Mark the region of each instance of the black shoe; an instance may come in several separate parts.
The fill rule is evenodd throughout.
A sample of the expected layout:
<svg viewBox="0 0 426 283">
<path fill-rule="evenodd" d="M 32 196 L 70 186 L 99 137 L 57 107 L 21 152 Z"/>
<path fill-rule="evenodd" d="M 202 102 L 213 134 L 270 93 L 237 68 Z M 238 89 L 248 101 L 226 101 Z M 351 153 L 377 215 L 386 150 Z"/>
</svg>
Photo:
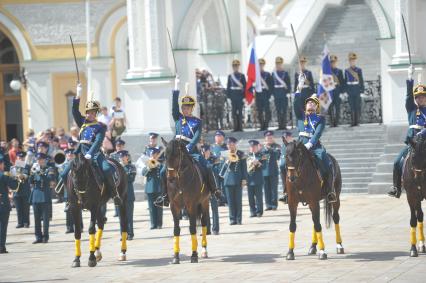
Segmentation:
<svg viewBox="0 0 426 283">
<path fill-rule="evenodd" d="M 25 226 L 22 224 L 18 224 L 16 227 L 16 229 L 22 228 Z"/>
<path fill-rule="evenodd" d="M 128 235 L 127 239 L 128 241 L 132 241 L 134 237 L 134 235 Z"/>
<path fill-rule="evenodd" d="M 43 238 L 42 242 L 44 243 L 48 243 L 48 239 L 47 238 Z"/>
<path fill-rule="evenodd" d="M 154 201 L 154 205 L 158 207 L 168 207 L 170 203 L 169 202 L 168 195 L 166 194 L 164 194 L 160 196 Z"/>
<path fill-rule="evenodd" d="M 162 229 L 162 225 L 158 225 L 160 226 L 157 226 L 157 229 Z"/>
<path fill-rule="evenodd" d="M 280 199 L 279 197 L 279 201 L 285 203 L 283 204 L 288 204 L 288 195 L 285 193 Z"/>
<path fill-rule="evenodd" d="M 252 214 L 251 213 L 250 218 L 256 217 L 258 215 L 254 214 Z"/>
<path fill-rule="evenodd" d="M 258 212 L 257 217 L 259 217 L 259 218 L 263 216 L 263 213 L 259 213 Z"/>
<path fill-rule="evenodd" d="M 271 211 L 272 209 L 272 207 L 268 207 L 264 210 L 267 211 Z"/>
<path fill-rule="evenodd" d="M 3 254 L 8 253 L 8 252 L 5 247 L 1 247 L 3 248 L 0 248 L 0 254 Z"/>
<path fill-rule="evenodd" d="M 67 234 L 72 233 L 74 233 L 74 230 L 72 229 L 67 229 L 65 233 Z"/>
<path fill-rule="evenodd" d="M 230 225 L 236 225 L 238 223 L 236 221 L 232 221 L 231 223 L 230 221 Z"/>
<path fill-rule="evenodd" d="M 36 240 L 31 244 L 36 244 L 44 242 L 40 239 L 37 240 Z"/>
<path fill-rule="evenodd" d="M 29 228 L 29 224 L 24 224 L 24 228 Z"/>
<path fill-rule="evenodd" d="M 402 188 L 394 187 L 396 186 L 392 187 L 392 190 L 388 192 L 388 195 L 392 197 L 399 198 L 400 198 L 402 190 L 400 189 Z"/>
<path fill-rule="evenodd" d="M 151 230 L 157 229 L 157 227 L 153 226 L 151 226 L 150 229 Z"/>
<path fill-rule="evenodd" d="M 219 231 L 213 231 L 213 235 L 219 235 Z"/>
</svg>

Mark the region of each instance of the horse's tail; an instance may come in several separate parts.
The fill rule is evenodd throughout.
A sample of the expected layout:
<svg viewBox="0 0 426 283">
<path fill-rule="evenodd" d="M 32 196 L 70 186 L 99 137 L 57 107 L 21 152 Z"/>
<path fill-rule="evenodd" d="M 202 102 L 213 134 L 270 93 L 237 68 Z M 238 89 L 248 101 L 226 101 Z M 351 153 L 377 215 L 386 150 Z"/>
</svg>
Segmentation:
<svg viewBox="0 0 426 283">
<path fill-rule="evenodd" d="M 339 198 L 339 196 L 341 189 L 341 175 L 340 168 L 337 162 L 337 161 L 332 155 L 328 154 L 328 156 L 332 164 L 333 175 L 333 179 L 332 186 L 333 186 L 332 190 L 336 193 L 336 197 Z M 324 201 L 324 216 L 325 224 L 327 229 L 330 228 L 332 220 L 333 210 L 333 204 L 329 202 L 327 196 Z M 336 183 L 336 179 L 338 179 L 337 181 Z"/>
</svg>

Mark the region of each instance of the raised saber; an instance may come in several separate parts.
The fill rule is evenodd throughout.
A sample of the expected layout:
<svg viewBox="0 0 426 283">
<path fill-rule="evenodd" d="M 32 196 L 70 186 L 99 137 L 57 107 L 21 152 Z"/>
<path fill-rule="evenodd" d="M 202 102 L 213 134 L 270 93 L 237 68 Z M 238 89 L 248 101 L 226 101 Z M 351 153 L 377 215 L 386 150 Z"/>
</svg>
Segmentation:
<svg viewBox="0 0 426 283">
<path fill-rule="evenodd" d="M 170 34 L 169 30 L 167 27 L 167 32 L 169 41 L 171 48 L 173 60 L 174 62 L 175 76 L 177 76 L 177 67 L 175 58 L 174 54 L 174 50 Z"/>
<path fill-rule="evenodd" d="M 73 42 L 72 37 L 73 36 L 69 35 L 70 39 L 73 52 L 73 53 L 75 64 L 77 76 L 77 83 L 80 83 L 79 72 L 76 56 Z"/>
<path fill-rule="evenodd" d="M 290 24 L 293 37 L 295 45 L 298 58 L 299 71 L 302 72 L 302 70 L 300 60 L 300 54 L 298 44 L 296 38 L 296 37 L 293 26 L 294 25 Z"/>
<path fill-rule="evenodd" d="M 405 33 L 407 44 L 408 53 L 409 57 L 409 64 L 411 65 L 412 63 L 411 58 L 411 54 L 409 42 L 408 34 L 407 32 L 405 20 L 403 14 L 401 13 L 403 25 Z"/>
</svg>

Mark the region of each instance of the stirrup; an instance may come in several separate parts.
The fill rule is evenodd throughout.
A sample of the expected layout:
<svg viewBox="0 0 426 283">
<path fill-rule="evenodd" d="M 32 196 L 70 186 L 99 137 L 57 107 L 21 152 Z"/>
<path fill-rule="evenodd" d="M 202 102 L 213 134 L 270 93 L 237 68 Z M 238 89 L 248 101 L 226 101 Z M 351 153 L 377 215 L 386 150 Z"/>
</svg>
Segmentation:
<svg viewBox="0 0 426 283">
<path fill-rule="evenodd" d="M 116 206 L 120 206 L 124 203 L 123 202 L 121 198 L 117 193 L 113 198 L 114 204 Z"/>
<path fill-rule="evenodd" d="M 163 207 L 167 207 L 169 206 L 169 202 L 168 197 L 167 195 L 162 195 L 159 197 L 154 201 L 154 205 L 161 208 Z"/>
<path fill-rule="evenodd" d="M 335 193 L 333 192 L 331 192 L 327 194 L 327 202 L 332 203 L 338 202 L 337 201 L 337 197 Z"/>
<path fill-rule="evenodd" d="M 279 197 L 279 201 L 285 203 L 283 204 L 288 204 L 288 195 L 285 193 L 280 199 Z"/>
</svg>

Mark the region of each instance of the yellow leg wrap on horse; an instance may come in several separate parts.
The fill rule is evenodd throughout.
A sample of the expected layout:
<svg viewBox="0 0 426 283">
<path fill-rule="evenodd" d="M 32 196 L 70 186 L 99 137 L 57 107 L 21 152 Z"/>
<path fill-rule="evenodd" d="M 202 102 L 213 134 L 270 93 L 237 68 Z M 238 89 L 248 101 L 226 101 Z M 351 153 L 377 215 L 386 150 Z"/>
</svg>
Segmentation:
<svg viewBox="0 0 426 283">
<path fill-rule="evenodd" d="M 174 253 L 179 253 L 180 251 L 180 246 L 179 241 L 180 237 L 178 236 L 174 236 L 173 240 L 174 246 Z"/>
<path fill-rule="evenodd" d="M 318 232 L 316 233 L 318 241 L 318 246 L 319 250 L 324 250 L 325 245 L 324 244 L 322 232 Z"/>
<path fill-rule="evenodd" d="M 313 228 L 312 233 L 312 242 L 313 244 L 317 244 L 318 242 L 318 241 L 316 233 L 315 228 Z"/>
<path fill-rule="evenodd" d="M 341 244 L 342 242 L 340 230 L 340 226 L 339 224 L 335 224 L 335 229 L 336 239 L 336 243 Z"/>
<path fill-rule="evenodd" d="M 122 232 L 121 235 L 121 250 L 123 251 L 127 250 L 127 232 Z"/>
<path fill-rule="evenodd" d="M 95 234 L 89 234 L 89 248 L 90 252 L 94 252 L 95 250 Z"/>
<path fill-rule="evenodd" d="M 95 243 L 95 248 L 98 249 L 99 249 L 101 245 L 101 241 L 103 233 L 103 230 L 102 229 L 98 229 L 97 231 Z"/>
<path fill-rule="evenodd" d="M 411 245 L 416 245 L 417 241 L 416 236 L 416 227 L 411 227 L 410 235 L 410 239 Z"/>
<path fill-rule="evenodd" d="M 425 239 L 423 226 L 423 222 L 418 222 L 418 235 L 419 241 L 424 241 Z"/>
<path fill-rule="evenodd" d="M 75 242 L 75 255 L 78 257 L 82 256 L 81 255 L 81 241 L 80 239 L 76 239 Z"/>
<path fill-rule="evenodd" d="M 197 235 L 195 234 L 191 234 L 192 249 L 193 253 L 195 251 L 196 253 L 198 244 L 197 238 Z"/>
<path fill-rule="evenodd" d="M 206 247 L 207 245 L 207 228 L 208 227 L 204 226 L 202 228 L 202 247 Z"/>
<path fill-rule="evenodd" d="M 294 249 L 295 245 L 295 233 L 291 232 L 289 234 L 289 249 Z"/>
</svg>

